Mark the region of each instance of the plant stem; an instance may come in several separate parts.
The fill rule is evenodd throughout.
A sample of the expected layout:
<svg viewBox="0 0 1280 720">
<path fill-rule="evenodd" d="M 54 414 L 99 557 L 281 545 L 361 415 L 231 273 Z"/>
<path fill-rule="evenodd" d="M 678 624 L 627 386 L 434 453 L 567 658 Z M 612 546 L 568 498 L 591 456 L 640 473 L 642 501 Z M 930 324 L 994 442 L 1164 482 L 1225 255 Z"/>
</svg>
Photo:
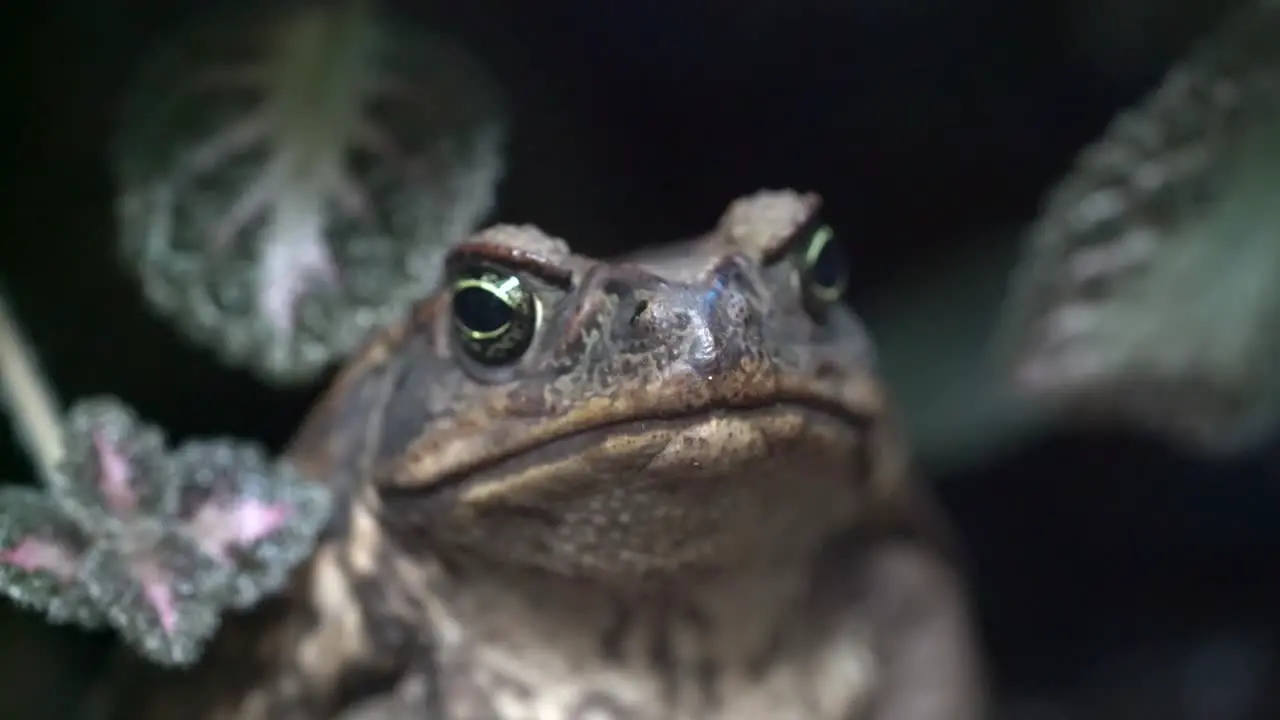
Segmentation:
<svg viewBox="0 0 1280 720">
<path fill-rule="evenodd" d="M 46 480 L 52 476 L 63 455 L 64 447 L 60 405 L 44 376 L 34 350 L 17 318 L 0 294 L 0 392 L 16 434 L 24 445 L 42 479 Z"/>
</svg>

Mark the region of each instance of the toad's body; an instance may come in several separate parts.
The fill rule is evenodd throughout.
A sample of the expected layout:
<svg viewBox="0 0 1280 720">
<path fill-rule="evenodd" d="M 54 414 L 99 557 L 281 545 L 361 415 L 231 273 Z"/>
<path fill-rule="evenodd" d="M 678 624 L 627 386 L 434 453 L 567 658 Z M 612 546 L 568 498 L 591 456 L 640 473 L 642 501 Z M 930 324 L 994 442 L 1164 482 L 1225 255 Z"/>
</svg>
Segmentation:
<svg viewBox="0 0 1280 720">
<path fill-rule="evenodd" d="M 844 279 L 827 230 L 816 222 L 817 198 L 778 191 L 745 198 L 732 205 L 715 231 L 696 241 L 610 263 L 572 255 L 564 244 L 528 227 L 497 226 L 454 251 L 446 290 L 420 304 L 408 321 L 386 331 L 353 361 L 302 429 L 289 454 L 337 490 L 349 509 L 286 596 L 225 628 L 201 665 L 183 676 L 146 677 L 121 694 L 118 717 L 203 720 L 336 718 L 474 720 L 971 720 L 980 710 L 976 660 L 958 582 L 934 546 L 860 325 L 837 300 Z"/>
</svg>

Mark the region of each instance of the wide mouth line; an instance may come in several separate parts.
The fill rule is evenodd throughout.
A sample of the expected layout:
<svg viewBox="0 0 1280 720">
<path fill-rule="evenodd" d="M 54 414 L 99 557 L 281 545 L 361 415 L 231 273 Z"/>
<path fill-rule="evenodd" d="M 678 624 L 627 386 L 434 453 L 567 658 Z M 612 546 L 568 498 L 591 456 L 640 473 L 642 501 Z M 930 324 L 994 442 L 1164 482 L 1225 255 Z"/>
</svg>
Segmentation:
<svg viewBox="0 0 1280 720">
<path fill-rule="evenodd" d="M 712 417 L 718 413 L 733 414 L 748 414 L 791 407 L 824 415 L 865 432 L 875 423 L 874 413 L 867 411 L 859 411 L 827 399 L 797 396 L 786 396 L 768 400 L 732 403 L 726 402 L 708 403 L 675 412 L 661 412 L 634 414 L 614 418 L 586 427 L 577 428 L 529 443 L 514 447 L 498 455 L 482 459 L 447 472 L 426 485 L 385 487 L 382 492 L 387 495 L 414 495 L 425 492 L 437 492 L 458 486 L 477 476 L 510 463 L 537 451 L 571 442 L 576 439 L 592 437 L 609 430 L 630 427 L 647 422 L 677 422 Z"/>
</svg>

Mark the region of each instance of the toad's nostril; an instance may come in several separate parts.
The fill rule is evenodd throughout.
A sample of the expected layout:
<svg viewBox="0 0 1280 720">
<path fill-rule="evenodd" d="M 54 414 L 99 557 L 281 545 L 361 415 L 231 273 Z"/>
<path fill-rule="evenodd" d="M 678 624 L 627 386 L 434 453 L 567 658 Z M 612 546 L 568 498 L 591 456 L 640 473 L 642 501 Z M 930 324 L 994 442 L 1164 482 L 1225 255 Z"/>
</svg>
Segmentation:
<svg viewBox="0 0 1280 720">
<path fill-rule="evenodd" d="M 633 327 L 638 324 L 648 310 L 649 304 L 647 300 L 639 300 L 635 305 L 632 315 L 630 319 L 630 323 Z"/>
</svg>

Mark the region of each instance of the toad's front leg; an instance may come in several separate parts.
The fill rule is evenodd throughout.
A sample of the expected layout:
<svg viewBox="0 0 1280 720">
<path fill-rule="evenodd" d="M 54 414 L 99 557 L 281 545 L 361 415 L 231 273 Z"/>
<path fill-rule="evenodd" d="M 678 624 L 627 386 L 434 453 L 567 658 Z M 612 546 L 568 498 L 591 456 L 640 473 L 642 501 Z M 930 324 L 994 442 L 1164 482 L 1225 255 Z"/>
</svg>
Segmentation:
<svg viewBox="0 0 1280 720">
<path fill-rule="evenodd" d="M 110 708 L 91 715 L 94 720 L 309 720 L 340 717 L 356 708 L 399 695 L 421 635 L 396 583 L 387 577 L 391 566 L 388 562 L 365 563 L 350 542 L 323 544 L 284 595 L 227 622 L 198 665 L 181 673 L 134 661 L 127 664 L 127 672 L 109 684 Z M 384 714 L 384 720 L 401 716 Z"/>
<path fill-rule="evenodd" d="M 876 700 L 866 720 L 974 720 L 984 716 L 981 659 L 960 577 L 940 556 L 919 546 L 898 541 L 874 552 L 866 569 L 867 593 L 862 606 L 876 630 L 882 670 Z"/>
</svg>

